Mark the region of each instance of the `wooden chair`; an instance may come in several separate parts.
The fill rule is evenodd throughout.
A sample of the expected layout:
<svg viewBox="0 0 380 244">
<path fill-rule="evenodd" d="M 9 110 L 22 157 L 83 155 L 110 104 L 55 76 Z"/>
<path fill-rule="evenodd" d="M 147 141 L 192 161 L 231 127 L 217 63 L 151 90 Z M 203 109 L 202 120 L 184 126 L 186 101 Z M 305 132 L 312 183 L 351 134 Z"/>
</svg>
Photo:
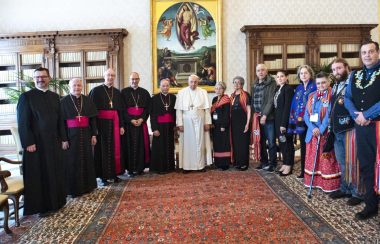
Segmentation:
<svg viewBox="0 0 380 244">
<path fill-rule="evenodd" d="M 4 178 L 5 184 L 6 182 L 6 187 L 1 186 L 1 193 L 0 195 L 4 195 L 8 196 L 8 198 L 12 200 L 14 207 L 14 212 L 10 215 L 14 214 L 15 218 L 15 222 L 17 227 L 20 226 L 19 215 L 20 201 L 20 197 L 23 195 L 24 191 L 23 175 L 17 176 L 11 176 L 9 173 L 9 176 L 5 176 Z M 3 161 L 7 163 L 14 164 L 18 164 L 18 165 L 22 163 L 22 161 L 15 161 L 2 157 L 0 157 L 0 161 Z"/>
<path fill-rule="evenodd" d="M 8 223 L 9 217 L 9 211 L 8 196 L 6 195 L 0 195 L 0 209 L 3 211 L 4 215 L 3 222 L 3 226 L 2 226 L 7 234 L 9 234 L 13 232 L 9 229 Z M 8 171 L 0 171 L 0 178 L 1 190 L 6 190 L 8 187 L 4 178 L 10 176 L 10 172 Z"/>
</svg>

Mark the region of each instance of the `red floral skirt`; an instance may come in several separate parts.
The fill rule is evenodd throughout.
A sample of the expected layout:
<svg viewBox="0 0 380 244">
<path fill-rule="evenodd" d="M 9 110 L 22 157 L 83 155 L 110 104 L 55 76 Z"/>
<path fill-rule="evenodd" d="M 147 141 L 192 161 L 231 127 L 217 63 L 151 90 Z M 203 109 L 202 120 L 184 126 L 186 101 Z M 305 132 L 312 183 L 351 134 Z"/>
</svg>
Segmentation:
<svg viewBox="0 0 380 244">
<path fill-rule="evenodd" d="M 321 189 L 325 192 L 330 192 L 338 190 L 340 186 L 340 179 L 341 175 L 338 162 L 335 157 L 335 153 L 333 151 L 328 153 L 322 153 L 323 146 L 326 141 L 326 135 L 321 136 L 319 148 L 317 157 L 312 186 Z M 304 182 L 305 186 L 311 187 L 310 186 L 316 152 L 317 141 L 317 137 L 313 136 L 311 141 L 306 145 L 306 156 L 305 163 Z"/>
</svg>

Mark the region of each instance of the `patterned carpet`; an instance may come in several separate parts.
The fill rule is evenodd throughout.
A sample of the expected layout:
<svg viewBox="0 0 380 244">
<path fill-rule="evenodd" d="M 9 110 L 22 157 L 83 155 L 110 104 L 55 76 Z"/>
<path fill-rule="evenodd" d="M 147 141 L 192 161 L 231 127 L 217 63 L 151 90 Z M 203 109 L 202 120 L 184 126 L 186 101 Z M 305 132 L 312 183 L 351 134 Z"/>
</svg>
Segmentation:
<svg viewBox="0 0 380 244">
<path fill-rule="evenodd" d="M 353 221 L 353 216 L 362 206 L 349 209 L 342 200 L 331 201 L 322 191 L 314 190 L 312 200 L 306 199 L 306 191 L 301 182 L 297 181 L 294 176 L 280 177 L 274 174 L 250 170 L 243 172 L 232 169 L 227 171 L 210 170 L 204 173 L 173 173 L 164 175 L 148 174 L 107 187 L 99 188 L 92 193 L 82 197 L 69 200 L 65 208 L 50 217 L 40 219 L 36 215 L 22 218 L 20 227 L 12 227 L 13 235 L 0 234 L 0 243 L 39 243 L 43 242 L 64 243 L 124 242 L 139 243 L 212 243 L 264 243 L 375 243 L 380 240 L 378 216 L 371 220 L 360 222 Z"/>
</svg>

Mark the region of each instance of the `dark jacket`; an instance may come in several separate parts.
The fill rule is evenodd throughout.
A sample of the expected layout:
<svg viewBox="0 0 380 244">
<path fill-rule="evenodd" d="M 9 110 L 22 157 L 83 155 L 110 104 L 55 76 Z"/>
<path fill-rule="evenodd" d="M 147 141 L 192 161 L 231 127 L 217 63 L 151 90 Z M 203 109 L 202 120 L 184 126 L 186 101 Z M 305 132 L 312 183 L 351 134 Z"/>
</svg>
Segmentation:
<svg viewBox="0 0 380 244">
<path fill-rule="evenodd" d="M 277 86 L 275 81 L 273 77 L 269 75 L 267 75 L 264 79 L 263 84 L 264 82 L 264 87 L 263 100 L 261 108 L 262 113 L 260 114 L 267 116 L 267 120 L 273 120 L 274 118 L 274 107 L 273 105 L 274 101 L 273 99 L 275 94 L 276 86 Z M 255 80 L 252 89 L 251 97 L 252 96 L 251 102 L 251 106 L 252 112 L 256 112 L 255 111 L 253 104 L 254 102 L 254 98 L 253 100 L 256 85 L 259 83 L 259 79 Z"/>
<path fill-rule="evenodd" d="M 285 84 L 282 88 L 280 93 L 277 98 L 277 107 L 275 110 L 275 130 L 277 135 L 281 134 L 280 133 L 279 127 L 283 127 L 287 128 L 288 126 L 290 111 L 291 103 L 294 93 L 294 88 L 287 84 Z M 276 90 L 276 92 L 279 88 L 279 86 Z"/>
</svg>

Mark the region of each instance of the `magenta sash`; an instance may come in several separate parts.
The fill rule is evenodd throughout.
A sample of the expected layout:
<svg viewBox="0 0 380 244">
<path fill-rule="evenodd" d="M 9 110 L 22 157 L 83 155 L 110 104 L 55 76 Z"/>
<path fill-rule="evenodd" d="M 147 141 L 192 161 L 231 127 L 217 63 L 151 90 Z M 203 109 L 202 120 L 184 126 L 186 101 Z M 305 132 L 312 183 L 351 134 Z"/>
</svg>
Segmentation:
<svg viewBox="0 0 380 244">
<path fill-rule="evenodd" d="M 98 118 L 101 119 L 113 120 L 114 130 L 114 150 L 115 164 L 115 168 L 116 174 L 120 174 L 121 172 L 120 152 L 120 136 L 119 121 L 118 114 L 116 110 L 98 110 Z"/>
<path fill-rule="evenodd" d="M 89 118 L 86 116 L 79 116 L 81 117 L 76 116 L 74 119 L 70 119 L 66 120 L 67 127 L 70 128 L 87 127 L 89 126 Z"/>
<path fill-rule="evenodd" d="M 144 141 L 145 155 L 145 163 L 148 163 L 150 159 L 149 154 L 149 139 L 148 128 L 146 122 L 143 122 L 142 124 Z M 141 115 L 144 111 L 144 108 L 137 107 L 130 107 L 126 109 L 128 114 L 133 116 L 137 116 Z"/>
<path fill-rule="evenodd" d="M 165 115 L 157 116 L 157 122 L 160 123 L 174 123 L 174 119 L 172 115 L 173 114 L 167 113 L 163 114 Z"/>
</svg>

